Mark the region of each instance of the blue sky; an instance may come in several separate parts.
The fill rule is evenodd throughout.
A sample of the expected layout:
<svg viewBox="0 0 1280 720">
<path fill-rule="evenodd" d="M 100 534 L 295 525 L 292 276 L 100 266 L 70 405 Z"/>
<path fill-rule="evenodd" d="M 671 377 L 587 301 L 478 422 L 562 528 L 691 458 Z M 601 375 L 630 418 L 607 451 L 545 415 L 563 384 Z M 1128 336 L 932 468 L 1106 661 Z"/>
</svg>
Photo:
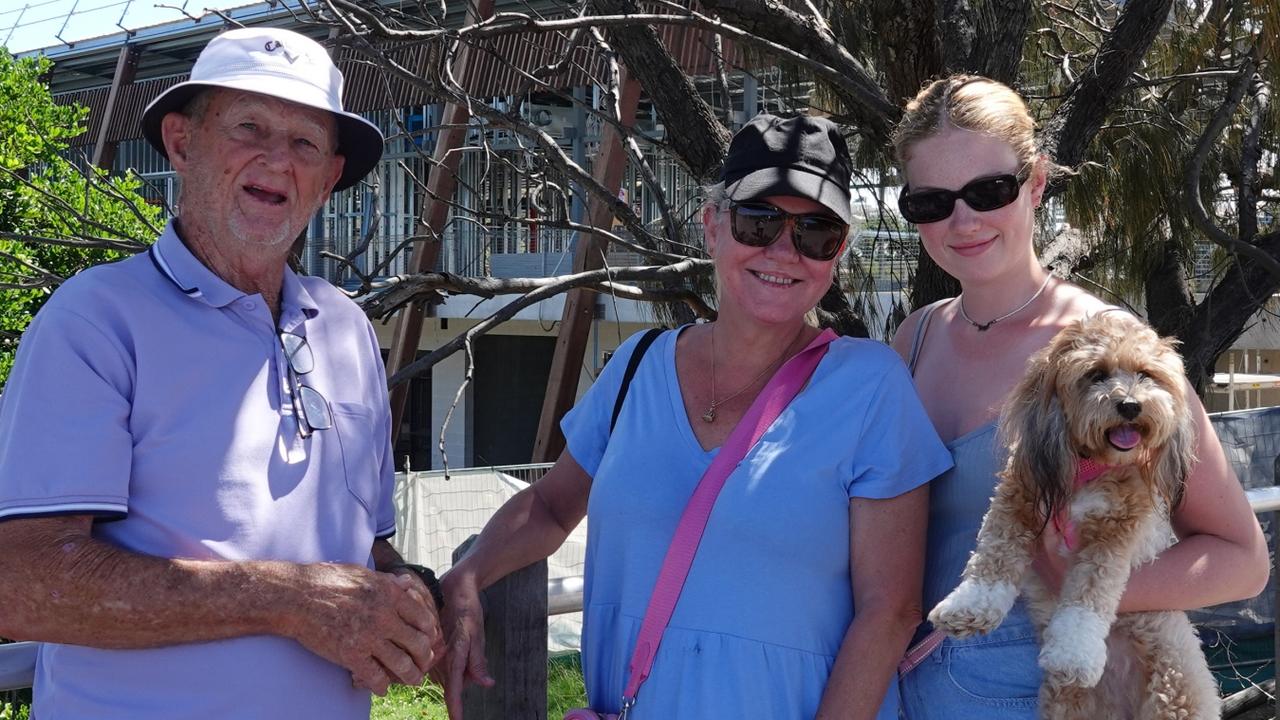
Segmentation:
<svg viewBox="0 0 1280 720">
<path fill-rule="evenodd" d="M 210 7 L 222 9 L 248 4 L 251 0 L 0 0 L 0 43 L 15 53 L 121 32 L 123 27 L 130 30 L 183 18 L 183 9 L 190 15 L 200 16 Z"/>
</svg>

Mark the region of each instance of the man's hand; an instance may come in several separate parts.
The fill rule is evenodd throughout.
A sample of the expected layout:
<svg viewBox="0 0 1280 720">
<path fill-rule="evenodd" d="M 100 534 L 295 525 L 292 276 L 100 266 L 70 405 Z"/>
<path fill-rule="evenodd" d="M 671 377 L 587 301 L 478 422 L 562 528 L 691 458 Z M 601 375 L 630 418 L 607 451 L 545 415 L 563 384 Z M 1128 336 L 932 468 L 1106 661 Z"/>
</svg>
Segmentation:
<svg viewBox="0 0 1280 720">
<path fill-rule="evenodd" d="M 389 571 L 400 583 L 406 586 L 406 593 L 416 596 L 415 603 L 421 603 L 429 609 L 431 630 L 425 632 L 431 639 L 430 645 L 431 657 L 426 659 L 427 665 L 417 665 L 423 674 L 430 674 L 432 669 L 445 659 L 446 651 L 444 636 L 441 627 L 439 609 L 430 590 L 419 576 L 408 568 L 402 567 Z M 423 682 L 420 676 L 416 682 L 398 680 L 403 684 L 415 686 Z"/>
<path fill-rule="evenodd" d="M 433 602 L 430 595 L 416 578 L 373 571 L 360 566 L 323 563 L 300 566 L 303 597 L 286 632 L 309 650 L 349 670 L 355 686 L 367 688 L 379 695 L 384 695 L 392 681 L 417 686 L 441 655 L 442 640 Z"/>
</svg>

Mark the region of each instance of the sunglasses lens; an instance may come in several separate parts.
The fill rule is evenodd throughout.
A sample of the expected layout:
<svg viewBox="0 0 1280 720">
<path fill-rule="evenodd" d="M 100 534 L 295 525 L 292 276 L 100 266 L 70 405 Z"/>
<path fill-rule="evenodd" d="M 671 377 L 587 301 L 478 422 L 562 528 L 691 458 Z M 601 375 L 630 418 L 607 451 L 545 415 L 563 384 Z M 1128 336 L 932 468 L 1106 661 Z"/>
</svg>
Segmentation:
<svg viewBox="0 0 1280 720">
<path fill-rule="evenodd" d="M 944 219 L 951 215 L 956 197 L 953 193 L 944 190 L 934 191 L 910 192 L 904 193 L 899 196 L 899 208 L 902 215 L 907 221 L 917 224 L 923 224 L 936 222 Z"/>
<path fill-rule="evenodd" d="M 785 216 L 775 208 L 767 204 L 741 203 L 733 206 L 731 212 L 733 238 L 738 242 L 753 247 L 764 247 L 773 242 L 785 223 Z"/>
<path fill-rule="evenodd" d="M 300 385 L 298 389 L 300 403 L 306 423 L 311 429 L 318 430 L 329 429 L 332 425 L 332 420 L 327 402 L 319 392 L 306 385 Z"/>
<path fill-rule="evenodd" d="M 1016 200 L 1019 194 L 1020 184 L 1014 175 L 1005 175 L 971 182 L 962 189 L 961 194 L 965 202 L 976 211 L 991 211 L 1007 206 Z"/>
<path fill-rule="evenodd" d="M 280 337 L 282 345 L 286 354 L 286 358 L 291 368 L 298 374 L 305 374 L 311 372 L 314 368 L 314 360 L 310 349 L 304 337 L 288 332 L 281 332 Z"/>
<path fill-rule="evenodd" d="M 843 242 L 847 227 L 835 219 L 819 215 L 802 215 L 797 217 L 794 231 L 796 245 L 800 253 L 812 259 L 824 261 L 832 259 L 838 253 Z"/>
</svg>

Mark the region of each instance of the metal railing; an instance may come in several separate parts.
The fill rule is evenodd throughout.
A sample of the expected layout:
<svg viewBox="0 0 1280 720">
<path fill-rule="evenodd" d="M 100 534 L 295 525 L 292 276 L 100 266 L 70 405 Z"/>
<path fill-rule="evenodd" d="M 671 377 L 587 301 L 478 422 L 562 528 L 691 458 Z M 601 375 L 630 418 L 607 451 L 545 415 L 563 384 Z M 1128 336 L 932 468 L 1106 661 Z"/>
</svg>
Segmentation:
<svg viewBox="0 0 1280 720">
<path fill-rule="evenodd" d="M 20 642 L 0 646 L 0 692 L 29 688 L 33 681 L 38 642 Z M 548 580 L 548 616 L 578 612 L 583 609 L 583 576 L 572 576 Z M 1280 510 L 1280 486 L 1274 486 L 1247 490 L 1246 495 L 1255 514 Z M 544 473 L 545 465 L 514 466 Z M 509 472 L 509 468 L 504 468 L 503 472 Z"/>
</svg>

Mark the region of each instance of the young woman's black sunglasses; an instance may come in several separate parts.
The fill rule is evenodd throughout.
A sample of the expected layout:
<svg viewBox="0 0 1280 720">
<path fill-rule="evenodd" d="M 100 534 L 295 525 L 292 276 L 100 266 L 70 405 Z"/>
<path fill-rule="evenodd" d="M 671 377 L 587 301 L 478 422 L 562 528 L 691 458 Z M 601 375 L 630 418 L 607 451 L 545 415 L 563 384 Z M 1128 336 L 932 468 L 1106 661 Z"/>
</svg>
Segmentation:
<svg viewBox="0 0 1280 720">
<path fill-rule="evenodd" d="M 743 202 L 730 205 L 732 237 L 739 243 L 754 247 L 765 247 L 771 245 L 780 235 L 784 227 L 790 225 L 793 244 L 801 255 L 819 261 L 831 260 L 839 253 L 848 229 L 847 225 L 833 216 L 815 213 L 791 214 L 765 202 Z"/>
<path fill-rule="evenodd" d="M 993 211 L 1011 204 L 1018 198 L 1021 186 L 1029 175 L 1030 165 L 1025 165 L 1015 174 L 1004 174 L 975 179 L 956 191 L 942 189 L 918 191 L 911 191 L 909 186 L 904 187 L 898 201 L 900 212 L 907 221 L 917 224 L 933 223 L 946 219 L 953 213 L 955 200 L 962 199 L 973 210 L 981 212 Z"/>
</svg>

